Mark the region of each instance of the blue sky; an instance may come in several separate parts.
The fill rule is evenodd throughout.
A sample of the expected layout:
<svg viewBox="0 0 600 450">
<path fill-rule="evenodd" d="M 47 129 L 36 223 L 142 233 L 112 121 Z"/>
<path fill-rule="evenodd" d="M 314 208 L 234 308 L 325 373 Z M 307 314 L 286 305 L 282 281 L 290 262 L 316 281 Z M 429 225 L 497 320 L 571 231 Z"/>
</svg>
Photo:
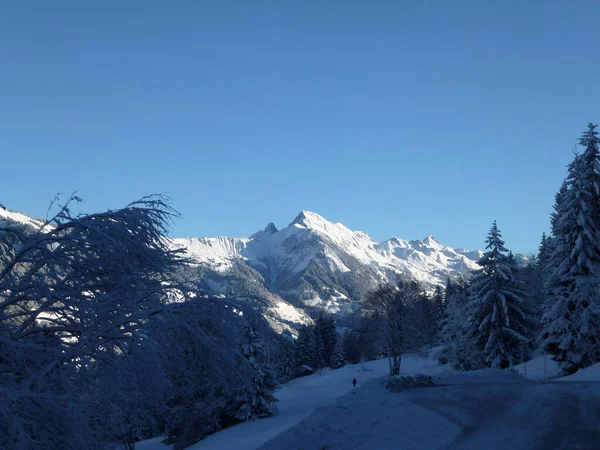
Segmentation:
<svg viewBox="0 0 600 450">
<path fill-rule="evenodd" d="M 272 221 L 285 227 L 301 209 L 307 209 L 383 240 L 392 236 L 411 239 L 433 234 L 444 245 L 479 248 L 495 218 L 510 248 L 524 253 L 536 250 L 542 231 L 547 231 L 554 194 L 558 189 L 579 136 L 589 121 L 600 122 L 600 3 L 592 1 L 363 1 L 216 1 L 7 2 L 0 4 L 0 186 L 3 205 L 36 216 L 43 216 L 54 193 L 78 191 L 86 200 L 85 211 L 116 208 L 149 193 L 167 192 L 183 217 L 172 230 L 172 236 L 249 235 Z"/>
</svg>

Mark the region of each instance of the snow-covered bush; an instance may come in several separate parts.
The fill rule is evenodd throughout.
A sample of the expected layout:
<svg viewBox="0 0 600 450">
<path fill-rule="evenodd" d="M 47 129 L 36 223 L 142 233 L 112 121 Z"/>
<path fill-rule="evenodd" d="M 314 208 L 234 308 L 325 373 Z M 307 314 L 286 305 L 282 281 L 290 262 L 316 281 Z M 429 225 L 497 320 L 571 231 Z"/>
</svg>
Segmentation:
<svg viewBox="0 0 600 450">
<path fill-rule="evenodd" d="M 431 376 L 420 374 L 412 376 L 406 376 L 392 377 L 386 381 L 386 388 L 391 392 L 400 392 L 409 389 L 417 387 L 426 387 L 435 385 L 433 378 Z"/>
</svg>

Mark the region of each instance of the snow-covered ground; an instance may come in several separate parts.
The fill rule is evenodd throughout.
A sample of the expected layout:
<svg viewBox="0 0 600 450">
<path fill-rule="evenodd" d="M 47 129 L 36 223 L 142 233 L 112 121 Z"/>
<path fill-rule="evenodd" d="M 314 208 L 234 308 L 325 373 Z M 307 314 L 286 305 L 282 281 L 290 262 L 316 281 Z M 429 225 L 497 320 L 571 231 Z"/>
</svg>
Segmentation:
<svg viewBox="0 0 600 450">
<path fill-rule="evenodd" d="M 539 357 L 517 367 L 515 371 L 490 370 L 466 372 L 449 371 L 447 366 L 441 366 L 433 359 L 411 355 L 402 359 L 402 375 L 421 373 L 431 375 L 437 386 L 411 389 L 394 394 L 384 387 L 388 368 L 387 359 L 349 366 L 336 370 L 325 370 L 310 376 L 293 380 L 277 391 L 279 415 L 269 418 L 240 424 L 221 431 L 190 447 L 191 450 L 221 449 L 228 450 L 278 450 L 323 449 L 352 450 L 361 448 L 392 449 L 508 449 L 596 449 L 600 437 L 600 363 L 568 377 L 556 378 L 564 383 L 540 383 L 545 374 L 550 381 L 561 373 L 558 365 L 548 358 Z M 157 438 L 137 444 L 136 450 L 164 450 L 168 448 Z M 352 386 L 353 377 L 359 382 L 356 390 Z"/>
<path fill-rule="evenodd" d="M 440 378 L 441 386 L 409 389 L 399 393 L 386 391 L 383 380 L 370 380 L 360 389 L 338 399 L 330 406 L 322 409 L 266 444 L 259 450 L 294 450 L 323 449 L 350 450 L 368 448 L 381 450 L 404 449 L 424 450 L 445 449 L 484 450 L 528 449 L 535 450 L 558 449 L 597 449 L 600 441 L 600 383 L 545 383 L 526 381 L 513 372 L 490 371 L 492 383 L 482 370 L 473 378 L 467 372 Z"/>
<path fill-rule="evenodd" d="M 580 369 L 575 373 L 571 375 L 559 378 L 555 381 L 586 382 L 600 382 L 600 363 L 591 366 L 584 369 Z"/>
<path fill-rule="evenodd" d="M 331 404 L 337 398 L 354 390 L 352 383 L 353 377 L 358 381 L 357 390 L 367 381 L 385 376 L 389 372 L 388 360 L 378 360 L 360 364 L 346 366 L 337 370 L 323 370 L 316 374 L 290 381 L 281 387 L 276 394 L 279 412 L 276 416 L 251 422 L 246 422 L 221 431 L 190 447 L 191 450 L 221 449 L 226 450 L 250 450 L 258 448 L 269 440 L 305 419 L 321 407 Z M 409 355 L 403 358 L 401 369 L 402 374 L 419 373 L 438 374 L 446 370 L 445 366 L 439 366 L 437 362 L 427 357 Z M 161 438 L 157 438 L 138 443 L 135 450 L 164 450 L 169 447 L 160 443 Z"/>
<path fill-rule="evenodd" d="M 551 359 L 551 357 L 542 355 L 537 357 L 536 357 L 526 363 L 515 366 L 515 370 L 522 374 L 526 379 L 541 381 L 547 379 L 549 380 L 554 379 L 561 375 L 562 371 L 558 363 Z"/>
</svg>

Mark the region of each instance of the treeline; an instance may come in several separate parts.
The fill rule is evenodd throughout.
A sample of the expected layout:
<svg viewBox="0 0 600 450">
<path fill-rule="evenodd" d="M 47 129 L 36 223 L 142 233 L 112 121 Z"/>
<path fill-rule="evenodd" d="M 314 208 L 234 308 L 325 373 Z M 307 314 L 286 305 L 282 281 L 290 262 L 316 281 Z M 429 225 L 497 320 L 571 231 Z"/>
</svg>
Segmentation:
<svg viewBox="0 0 600 450">
<path fill-rule="evenodd" d="M 600 159 L 598 134 L 590 123 L 579 141 L 584 151 L 576 155 L 568 167 L 568 173 L 555 198 L 554 210 L 551 215 L 551 236 L 543 234 L 538 254 L 524 267 L 518 267 L 512 253 L 506 247 L 495 221 L 486 240 L 486 251 L 478 262 L 481 267 L 468 281 L 448 283 L 443 294 L 443 312 L 440 322 L 426 315 L 424 325 L 415 318 L 420 288 L 413 282 L 404 282 L 397 286 L 384 286 L 365 300 L 364 311 L 373 321 L 380 351 L 390 359 L 390 373 L 397 373 L 402 353 L 422 345 L 423 326 L 437 329 L 437 337 L 429 342 L 441 344 L 440 361 L 463 370 L 486 368 L 507 368 L 523 362 L 540 352 L 551 355 L 568 373 L 600 361 Z"/>
<path fill-rule="evenodd" d="M 401 356 L 405 351 L 429 348 L 438 343 L 440 339 L 440 325 L 444 317 L 444 294 L 442 289 L 438 287 L 431 293 L 425 292 L 417 282 L 407 281 L 396 285 L 385 285 L 369 294 L 362 302 L 359 310 L 340 315 L 337 324 L 333 317 L 322 314 L 315 320 L 315 324 L 302 327 L 296 340 L 284 339 L 277 345 L 273 358 L 278 380 L 285 382 L 293 378 L 310 374 L 321 368 L 339 369 L 348 363 L 353 364 L 388 356 L 395 358 L 395 365 L 390 369 L 390 373 L 399 373 Z"/>
<path fill-rule="evenodd" d="M 333 317 L 321 314 L 316 320 L 314 325 L 307 325 L 300 328 L 297 339 L 282 339 L 276 347 L 274 358 L 274 364 L 278 381 L 283 383 L 297 377 L 310 374 L 321 368 L 327 368 L 337 369 L 343 367 L 347 361 L 347 344 L 344 334 L 338 334 L 336 330 L 336 324 Z"/>
</svg>

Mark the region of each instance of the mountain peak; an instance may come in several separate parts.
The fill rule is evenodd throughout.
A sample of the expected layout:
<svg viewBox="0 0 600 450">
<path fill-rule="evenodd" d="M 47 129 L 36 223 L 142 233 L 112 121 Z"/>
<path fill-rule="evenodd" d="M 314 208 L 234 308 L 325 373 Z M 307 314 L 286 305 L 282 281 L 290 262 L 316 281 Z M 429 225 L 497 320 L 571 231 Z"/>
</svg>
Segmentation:
<svg viewBox="0 0 600 450">
<path fill-rule="evenodd" d="M 278 232 L 278 230 L 272 221 L 266 227 L 264 230 L 265 233 L 270 234 L 274 234 Z"/>
<path fill-rule="evenodd" d="M 295 224 L 303 226 L 307 228 L 320 228 L 324 224 L 328 223 L 328 221 L 319 215 L 310 211 L 302 210 L 295 218 L 290 225 L 294 225 Z"/>
</svg>

